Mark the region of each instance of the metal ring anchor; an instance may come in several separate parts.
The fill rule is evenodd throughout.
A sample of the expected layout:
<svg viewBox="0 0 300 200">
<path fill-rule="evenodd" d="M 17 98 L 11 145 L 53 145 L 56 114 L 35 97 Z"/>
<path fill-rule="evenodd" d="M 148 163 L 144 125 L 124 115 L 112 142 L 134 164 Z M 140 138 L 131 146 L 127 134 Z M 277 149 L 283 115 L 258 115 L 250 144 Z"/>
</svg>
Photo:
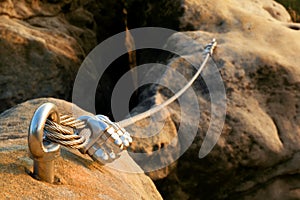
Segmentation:
<svg viewBox="0 0 300 200">
<path fill-rule="evenodd" d="M 29 127 L 28 136 L 28 143 L 30 152 L 34 161 L 34 167 L 33 174 L 42 180 L 50 183 L 54 183 L 54 159 L 60 156 L 60 145 L 55 143 L 49 142 L 44 140 L 45 136 L 44 135 L 44 127 L 47 119 L 50 119 L 55 122 L 59 124 L 60 120 L 59 113 L 57 108 L 54 104 L 50 103 L 45 103 L 38 108 L 35 112 L 32 119 Z"/>
</svg>

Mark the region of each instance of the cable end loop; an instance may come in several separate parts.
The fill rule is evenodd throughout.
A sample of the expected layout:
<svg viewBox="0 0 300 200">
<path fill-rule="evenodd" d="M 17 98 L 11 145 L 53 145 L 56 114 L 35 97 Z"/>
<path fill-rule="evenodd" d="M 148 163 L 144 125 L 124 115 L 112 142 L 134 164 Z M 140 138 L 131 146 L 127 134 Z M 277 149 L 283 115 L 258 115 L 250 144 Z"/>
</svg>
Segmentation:
<svg viewBox="0 0 300 200">
<path fill-rule="evenodd" d="M 217 42 L 215 38 L 213 38 L 211 42 L 207 45 L 205 46 L 204 50 L 204 54 L 209 54 L 211 57 L 213 53 L 215 48 L 216 48 L 217 44 Z"/>
</svg>

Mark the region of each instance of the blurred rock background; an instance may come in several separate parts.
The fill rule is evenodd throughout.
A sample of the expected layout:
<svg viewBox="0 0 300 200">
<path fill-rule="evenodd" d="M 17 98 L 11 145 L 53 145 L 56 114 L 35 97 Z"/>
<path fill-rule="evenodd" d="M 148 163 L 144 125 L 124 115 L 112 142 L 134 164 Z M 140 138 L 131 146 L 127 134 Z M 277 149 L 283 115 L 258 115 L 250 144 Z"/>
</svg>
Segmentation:
<svg viewBox="0 0 300 200">
<path fill-rule="evenodd" d="M 300 22 L 300 2 L 296 0 L 277 0 L 277 2 L 278 2 L 285 6 L 286 10 L 287 9 L 291 16 L 293 21 L 296 22 Z"/>
<path fill-rule="evenodd" d="M 180 31 L 185 31 L 200 44 L 206 44 L 213 37 L 217 38 L 219 44 L 214 57 L 224 81 L 228 102 L 226 122 L 220 139 L 211 153 L 203 159 L 198 159 L 198 152 L 210 122 L 210 101 L 207 94 L 203 94 L 200 80 L 195 84 L 194 89 L 199 92 L 198 100 L 201 107 L 201 120 L 198 133 L 190 149 L 176 162 L 164 169 L 149 174 L 165 199 L 300 199 L 299 158 L 300 114 L 299 105 L 300 78 L 299 57 L 300 47 L 299 0 L 275 1 L 269 0 L 225 1 L 207 0 L 203 1 L 193 0 L 164 0 L 160 1 L 150 0 L 105 1 L 91 0 L 84 1 L 56 0 L 1 0 L 0 8 L 0 112 L 29 99 L 48 96 L 71 100 L 73 82 L 82 61 L 95 46 L 105 39 L 127 29 L 145 26 L 153 26 L 169 28 Z M 128 55 L 122 56 L 111 65 L 100 81 L 96 96 L 97 112 L 110 116 L 110 95 L 116 81 L 133 66 L 149 62 L 169 63 L 176 70 L 189 69 L 186 63 L 179 60 L 175 62 L 166 54 L 149 50 L 135 51 L 136 63 L 130 63 Z M 178 137 L 176 128 L 179 124 L 180 110 L 176 103 L 169 107 L 171 112 L 167 119 L 167 125 L 161 133 L 147 140 L 136 139 L 132 151 L 148 153 L 151 163 L 151 153 L 171 144 L 170 139 Z M 170 95 L 161 87 L 151 87 L 143 90 L 141 95 L 133 97 L 132 109 L 137 113 L 159 103 Z M 195 57 L 200 47 L 191 44 L 179 35 L 174 34 L 165 44 L 179 49 L 188 56 Z M 141 122 L 139 127 L 128 127 L 134 132 L 142 131 L 147 122 Z M 181 72 L 188 78 L 193 74 L 193 69 Z M 170 78 L 166 72 L 163 78 L 171 84 Z M 144 161 L 138 164 L 145 168 L 149 163 Z M 172 158 L 172 154 L 165 159 Z"/>
<path fill-rule="evenodd" d="M 299 199 L 299 159 L 300 115 L 299 106 L 300 60 L 297 55 L 300 49 L 299 32 L 300 28 L 299 24 L 293 23 L 290 15 L 283 6 L 273 1 L 204 1 L 186 0 L 184 4 L 184 12 L 180 19 L 179 27 L 185 30 L 191 30 L 185 33 L 199 43 L 191 42 L 179 33 L 171 36 L 167 43 L 168 46 L 181 50 L 182 54 L 194 60 L 199 59 L 199 51 L 203 50 L 200 44 L 205 44 L 214 36 L 219 42 L 214 58 L 222 76 L 226 88 L 227 104 L 227 114 L 224 127 L 221 136 L 213 150 L 204 159 L 199 159 L 198 153 L 211 121 L 210 98 L 202 91 L 206 88 L 199 79 L 194 85 L 194 90 L 198 96 L 201 116 L 197 135 L 193 143 L 185 154 L 176 162 L 166 168 L 148 174 L 154 179 L 162 195 L 166 199 Z M 172 104 L 169 109 L 164 128 L 158 135 L 145 139 L 137 139 L 133 146 L 136 151 L 147 153 L 150 158 L 136 161 L 146 170 L 155 160 L 152 151 L 158 151 L 167 147 L 174 147 L 178 145 L 171 139 L 183 137 L 176 131 L 180 125 L 180 104 Z M 142 103 L 133 110 L 137 113 L 147 106 L 159 104 L 171 94 L 160 86 L 146 89 L 143 93 Z M 192 67 L 181 59 L 169 59 L 168 64 L 185 76 L 188 81 L 193 71 Z M 140 127 L 148 127 L 148 121 L 140 122 L 139 127 L 130 127 L 133 133 L 138 132 L 142 135 L 148 134 Z M 161 79 L 171 87 L 176 85 L 169 72 L 165 72 Z M 161 157 L 161 163 L 167 162 L 176 156 L 173 151 Z M 191 124 L 194 116 L 185 116 Z"/>
</svg>

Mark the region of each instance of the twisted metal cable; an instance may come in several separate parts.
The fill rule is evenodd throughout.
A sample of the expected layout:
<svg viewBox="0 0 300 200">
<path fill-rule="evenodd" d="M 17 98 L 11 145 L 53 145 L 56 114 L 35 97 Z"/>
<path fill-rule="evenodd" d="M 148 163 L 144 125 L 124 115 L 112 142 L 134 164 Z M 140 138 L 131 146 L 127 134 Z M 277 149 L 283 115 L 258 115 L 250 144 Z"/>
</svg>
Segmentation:
<svg viewBox="0 0 300 200">
<path fill-rule="evenodd" d="M 83 134 L 80 136 L 76 134 L 78 130 L 82 129 L 85 127 L 85 123 L 82 121 L 74 118 L 74 117 L 67 115 L 61 115 L 60 117 L 61 121 L 60 124 L 58 124 L 48 119 L 45 124 L 44 131 L 45 139 L 55 143 L 57 143 L 67 147 L 75 149 L 79 149 L 84 147 L 88 141 L 88 139 L 87 134 Z"/>
<path fill-rule="evenodd" d="M 76 119 L 73 117 L 69 115 L 61 115 L 60 118 L 61 121 L 60 122 L 61 125 L 68 126 L 73 128 L 78 129 L 85 127 L 85 122 L 78 119 Z"/>
<path fill-rule="evenodd" d="M 142 113 L 136 115 L 130 118 L 128 118 L 118 122 L 118 123 L 121 127 L 125 127 L 133 124 L 154 114 L 158 112 L 173 102 L 181 96 L 194 82 L 199 76 L 201 73 L 204 67 L 207 63 L 209 59 L 212 55 L 214 50 L 216 47 L 217 43 L 215 39 L 216 38 L 214 38 L 211 43 L 205 46 L 204 51 L 205 58 L 201 65 L 198 69 L 197 71 L 190 81 L 170 98 L 165 101 L 161 104 L 157 105 L 154 107 Z"/>
<path fill-rule="evenodd" d="M 86 126 L 85 122 L 68 115 L 60 115 L 60 125 L 50 120 L 47 120 L 45 126 L 44 131 L 45 139 L 62 145 L 68 147 L 72 148 L 77 149 L 83 148 L 88 142 L 89 135 L 89 130 L 86 130 L 85 126 Z M 181 96 L 194 82 L 198 78 L 202 71 L 205 65 L 207 64 L 208 60 L 212 55 L 217 43 L 215 39 L 213 39 L 212 42 L 205 46 L 204 51 L 205 58 L 201 65 L 194 76 L 192 78 L 184 87 L 177 92 L 170 98 L 161 104 L 154 107 L 144 112 L 127 119 L 121 120 L 117 125 L 124 128 L 150 116 L 159 111 L 173 102 Z M 77 134 L 79 130 L 82 132 L 80 136 Z"/>
<path fill-rule="evenodd" d="M 52 142 L 57 143 L 70 148 L 77 149 L 83 148 L 85 146 L 85 142 L 87 140 L 83 137 L 77 136 L 79 137 L 74 137 L 64 138 L 63 135 L 57 132 L 50 132 L 46 130 L 45 129 L 46 138 Z M 71 135 L 70 135 L 68 136 L 73 136 Z"/>
</svg>

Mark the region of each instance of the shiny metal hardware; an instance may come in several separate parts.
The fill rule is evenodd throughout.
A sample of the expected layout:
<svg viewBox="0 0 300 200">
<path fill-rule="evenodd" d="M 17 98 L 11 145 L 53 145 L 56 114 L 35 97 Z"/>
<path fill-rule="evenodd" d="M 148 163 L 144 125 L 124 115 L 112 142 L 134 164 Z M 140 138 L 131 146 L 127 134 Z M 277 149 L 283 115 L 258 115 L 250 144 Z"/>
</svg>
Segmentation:
<svg viewBox="0 0 300 200">
<path fill-rule="evenodd" d="M 204 54 L 209 54 L 210 56 L 214 53 L 213 52 L 217 45 L 217 42 L 215 38 L 213 38 L 211 42 L 207 45 L 204 47 Z"/>
<path fill-rule="evenodd" d="M 33 175 L 44 181 L 51 183 L 55 182 L 54 181 L 54 161 L 60 154 L 60 145 L 55 143 L 50 142 L 45 140 L 44 132 L 44 128 L 47 118 L 59 124 L 60 120 L 59 114 L 57 108 L 54 104 L 50 103 L 45 103 L 36 110 L 31 121 L 28 134 L 28 141 L 29 149 L 31 154 L 31 158 L 34 160 L 34 164 Z"/>
<path fill-rule="evenodd" d="M 93 158 L 93 160 L 97 161 L 102 164 L 110 163 L 119 157 L 119 154 L 123 149 L 128 147 L 132 141 L 131 135 L 127 132 L 116 123 L 112 122 L 109 118 L 103 115 L 97 115 L 92 117 L 90 116 L 80 116 L 79 120 L 85 121 L 89 130 L 87 131 L 84 130 L 80 131 L 79 136 L 84 134 L 89 133 L 89 135 L 84 137 L 89 138 L 87 143 L 84 148 L 79 149 L 81 153 L 86 154 L 86 153 Z"/>
</svg>

